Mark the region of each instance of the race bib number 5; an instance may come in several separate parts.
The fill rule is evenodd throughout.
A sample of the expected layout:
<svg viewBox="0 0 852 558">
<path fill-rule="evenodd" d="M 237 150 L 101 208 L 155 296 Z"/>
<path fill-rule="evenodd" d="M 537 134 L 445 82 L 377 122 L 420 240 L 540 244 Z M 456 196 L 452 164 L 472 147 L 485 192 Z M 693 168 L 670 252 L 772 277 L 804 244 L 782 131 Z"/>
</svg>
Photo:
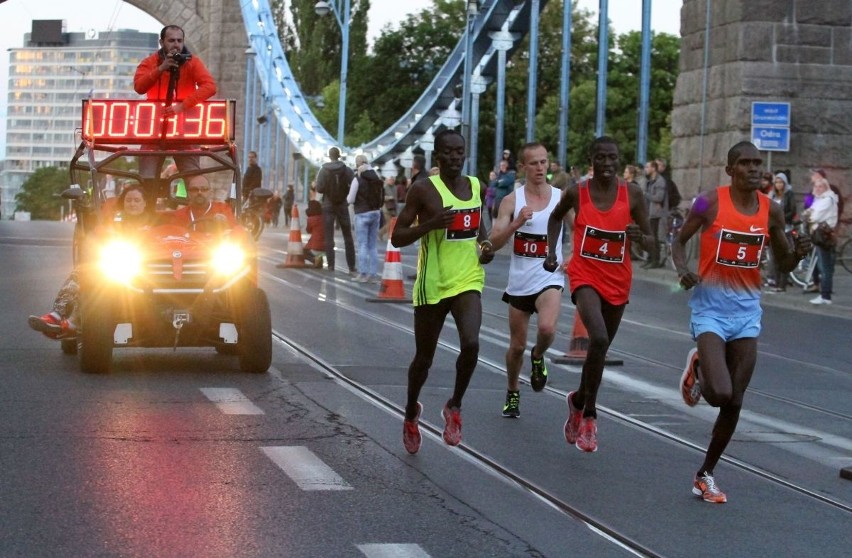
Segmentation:
<svg viewBox="0 0 852 558">
<path fill-rule="evenodd" d="M 545 258 L 547 254 L 547 236 L 520 232 L 516 232 L 514 236 L 513 250 L 515 255 L 520 257 L 537 258 Z"/>
<path fill-rule="evenodd" d="M 624 231 L 608 231 L 592 227 L 587 225 L 585 230 L 580 248 L 580 256 L 595 259 L 608 263 L 619 263 L 624 261 L 626 234 Z"/>
<path fill-rule="evenodd" d="M 470 209 L 458 209 L 453 211 L 453 220 L 446 230 L 446 240 L 466 240 L 477 237 L 481 217 L 479 208 L 472 208 Z"/>
<path fill-rule="evenodd" d="M 722 229 L 720 235 L 716 258 L 717 263 L 722 265 L 745 268 L 755 268 L 759 266 L 762 248 L 765 240 L 765 235 L 740 232 Z"/>
</svg>

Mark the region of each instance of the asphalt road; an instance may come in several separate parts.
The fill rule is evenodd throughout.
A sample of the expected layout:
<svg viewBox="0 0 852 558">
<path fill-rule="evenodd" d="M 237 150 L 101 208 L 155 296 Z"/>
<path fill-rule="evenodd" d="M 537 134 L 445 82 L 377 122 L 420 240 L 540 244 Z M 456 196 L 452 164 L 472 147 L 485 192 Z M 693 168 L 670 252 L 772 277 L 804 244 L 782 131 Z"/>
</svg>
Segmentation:
<svg viewBox="0 0 852 558">
<path fill-rule="evenodd" d="M 577 388 L 579 368 L 551 363 L 549 387 L 540 394 L 523 385 L 519 421 L 500 417 L 505 390 L 506 305 L 500 301 L 508 260 L 500 255 L 487 268 L 480 361 L 464 403 L 463 445 L 450 449 L 440 440 L 440 409 L 452 387 L 458 338 L 449 319 L 423 395 L 425 439 L 420 453 L 410 457 L 401 445 L 401 430 L 407 368 L 414 351 L 411 304 L 372 304 L 378 285 L 354 283 L 345 274 L 273 267 L 283 260 L 288 236 L 282 229 L 264 232 L 261 282 L 270 297 L 276 337 L 272 369 L 265 375 L 240 374 L 236 360 L 205 349 L 116 349 L 113 372 L 107 376 L 83 375 L 74 356 L 63 355 L 58 344 L 28 329 L 26 316 L 45 312 L 70 267 L 70 226 L 57 223 L 0 223 L 0 528 L 0 556 L 337 556 L 466 557 L 495 556 L 847 556 L 852 513 L 852 481 L 840 478 L 840 468 L 852 466 L 852 370 L 849 345 L 852 287 L 839 269 L 834 306 L 814 308 L 801 293 L 767 296 L 758 362 L 737 433 L 715 475 L 730 502 L 710 505 L 691 495 L 691 479 L 700 462 L 716 413 L 707 404 L 686 408 L 676 387 L 689 348 L 687 294 L 675 289 L 668 271 L 637 271 L 631 301 L 611 352 L 625 363 L 607 368 L 599 401 L 599 452 L 585 455 L 564 442 L 565 392 Z M 567 349 L 575 311 L 565 296 L 558 338 L 549 356 L 558 359 Z M 404 249 L 403 274 L 413 273 L 414 250 Z"/>
</svg>

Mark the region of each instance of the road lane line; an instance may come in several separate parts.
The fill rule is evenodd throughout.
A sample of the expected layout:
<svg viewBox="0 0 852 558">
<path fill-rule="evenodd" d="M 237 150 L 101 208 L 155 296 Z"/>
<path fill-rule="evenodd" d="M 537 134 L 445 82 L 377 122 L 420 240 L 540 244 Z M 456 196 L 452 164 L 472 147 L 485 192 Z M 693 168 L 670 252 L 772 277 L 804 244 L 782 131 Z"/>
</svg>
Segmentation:
<svg viewBox="0 0 852 558">
<path fill-rule="evenodd" d="M 430 555 L 423 550 L 418 544 L 361 544 L 356 547 L 368 558 L 430 558 Z"/>
<path fill-rule="evenodd" d="M 264 411 L 255 405 L 244 395 L 237 388 L 200 388 L 203 394 L 220 409 L 223 413 L 231 415 L 264 415 Z"/>
<path fill-rule="evenodd" d="M 260 449 L 303 490 L 350 490 L 354 488 L 308 449 L 303 446 L 281 446 L 277 447 L 261 447 Z"/>
</svg>

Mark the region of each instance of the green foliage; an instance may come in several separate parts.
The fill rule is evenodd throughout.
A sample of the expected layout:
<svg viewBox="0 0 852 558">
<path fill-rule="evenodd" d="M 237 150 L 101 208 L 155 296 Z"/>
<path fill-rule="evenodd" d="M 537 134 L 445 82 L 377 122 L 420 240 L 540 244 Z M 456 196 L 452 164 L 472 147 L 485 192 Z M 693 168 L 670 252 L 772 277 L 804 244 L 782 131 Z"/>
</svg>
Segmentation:
<svg viewBox="0 0 852 558">
<path fill-rule="evenodd" d="M 35 171 L 24 183 L 20 192 L 16 194 L 15 199 L 17 206 L 16 211 L 30 212 L 32 220 L 59 220 L 61 213 L 60 208 L 64 202 L 60 196 L 61 192 L 69 187 L 70 183 L 67 169 L 52 167 L 43 167 Z"/>
</svg>

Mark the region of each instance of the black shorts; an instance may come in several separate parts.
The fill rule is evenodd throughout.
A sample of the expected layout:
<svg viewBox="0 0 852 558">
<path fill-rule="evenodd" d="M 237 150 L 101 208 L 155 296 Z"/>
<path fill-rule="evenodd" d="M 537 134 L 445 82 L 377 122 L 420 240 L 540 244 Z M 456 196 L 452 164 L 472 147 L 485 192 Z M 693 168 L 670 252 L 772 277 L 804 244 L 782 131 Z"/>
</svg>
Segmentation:
<svg viewBox="0 0 852 558">
<path fill-rule="evenodd" d="M 506 292 L 503 293 L 502 300 L 517 309 L 530 314 L 533 314 L 537 312 L 535 305 L 537 299 L 544 291 L 551 289 L 558 289 L 562 291 L 563 287 L 556 285 L 549 285 L 539 292 L 535 294 L 518 296 L 509 294 Z"/>
</svg>

